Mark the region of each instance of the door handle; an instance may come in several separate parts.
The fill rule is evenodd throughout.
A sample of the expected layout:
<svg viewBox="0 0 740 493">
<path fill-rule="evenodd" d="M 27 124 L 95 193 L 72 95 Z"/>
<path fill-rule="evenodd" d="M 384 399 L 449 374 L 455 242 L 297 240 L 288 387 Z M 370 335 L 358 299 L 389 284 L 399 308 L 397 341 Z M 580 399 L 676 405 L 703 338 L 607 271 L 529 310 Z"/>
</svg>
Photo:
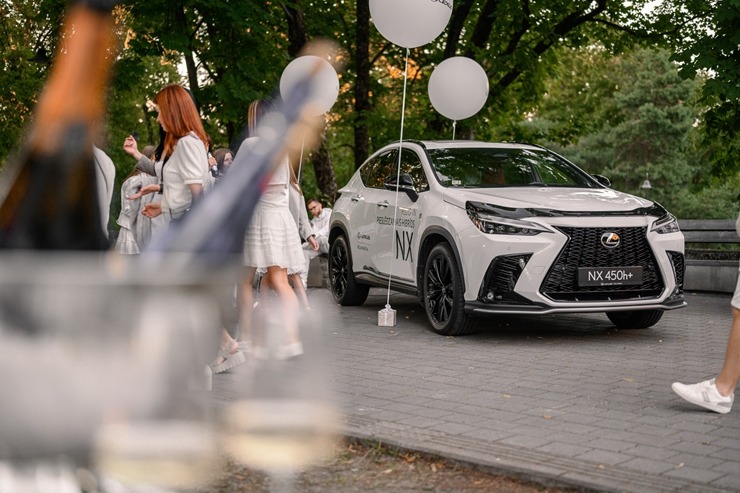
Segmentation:
<svg viewBox="0 0 740 493">
<path fill-rule="evenodd" d="M 353 196 L 349 199 L 353 202 L 357 202 L 361 200 L 363 200 L 363 196 L 360 194 Z"/>
<path fill-rule="evenodd" d="M 389 206 L 389 202 L 386 200 L 384 200 L 384 201 L 377 204 L 379 208 L 380 207 L 383 208 L 387 208 Z"/>
</svg>

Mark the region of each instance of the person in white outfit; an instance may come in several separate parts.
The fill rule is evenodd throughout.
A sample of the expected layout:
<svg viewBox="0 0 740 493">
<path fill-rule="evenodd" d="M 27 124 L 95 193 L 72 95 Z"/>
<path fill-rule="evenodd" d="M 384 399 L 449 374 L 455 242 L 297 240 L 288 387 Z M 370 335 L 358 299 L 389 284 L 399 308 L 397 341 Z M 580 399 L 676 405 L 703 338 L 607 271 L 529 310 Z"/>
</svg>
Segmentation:
<svg viewBox="0 0 740 493">
<path fill-rule="evenodd" d="M 100 207 L 102 228 L 108 238 L 108 225 L 116 171 L 115 166 L 110 157 L 101 149 L 94 145 L 93 152 L 96 173 L 97 191 Z"/>
<path fill-rule="evenodd" d="M 132 172 L 124 181 L 121 187 L 121 210 L 117 222 L 120 228 L 116 244 L 116 251 L 121 254 L 132 255 L 139 254 L 144 247 L 149 243 L 152 233 L 152 220 L 141 214 L 144 206 L 153 200 L 156 194 L 147 194 L 137 199 L 129 199 L 129 197 L 137 193 L 147 185 L 158 183 L 158 178 L 143 172 L 135 167 Z M 150 145 L 143 148 L 142 155 L 150 159 L 154 156 L 155 147 Z"/>
<path fill-rule="evenodd" d="M 301 253 L 301 247 L 296 225 L 289 207 L 290 167 L 288 156 L 286 154 L 277 165 L 271 177 L 265 186 L 255 208 L 245 236 L 244 247 L 244 264 L 246 269 L 242 292 L 242 338 L 247 337 L 251 338 L 251 348 L 257 355 L 263 342 L 253 330 L 251 317 L 254 300 L 253 288 L 256 271 L 264 272 L 269 285 L 277 294 L 281 305 L 280 310 L 285 317 L 282 325 L 285 331 L 284 343 L 277 357 L 286 358 L 302 354 L 303 348 L 299 337 L 297 316 L 299 305 L 298 299 L 288 280 L 288 273 L 301 272 L 305 267 L 305 261 Z M 270 104 L 264 100 L 256 100 L 251 103 L 248 110 L 248 126 L 249 136 L 241 145 L 237 154 L 250 151 L 257 143 L 259 138 L 255 135 L 259 121 L 270 109 Z M 242 347 L 249 345 L 245 339 Z"/>
<path fill-rule="evenodd" d="M 331 209 L 323 207 L 323 205 L 318 199 L 312 198 L 307 201 L 308 210 L 312 213 L 313 217 L 311 221 L 316 245 L 312 242 L 307 241 L 303 246 L 303 252 L 306 264 L 306 269 L 302 276 L 303 283 L 307 286 L 308 267 L 312 259 L 320 255 L 326 255 L 329 251 L 329 245 L 328 241 L 330 226 Z"/>
<path fill-rule="evenodd" d="M 733 318 L 725 353 L 725 358 L 722 369 L 716 377 L 693 384 L 685 384 L 677 381 L 672 384 L 672 390 L 682 398 L 693 404 L 721 414 L 726 414 L 731 411 L 734 400 L 734 392 L 740 378 L 740 275 L 731 302 L 732 318 Z M 736 232 L 740 237 L 740 214 L 736 221 Z"/>
</svg>

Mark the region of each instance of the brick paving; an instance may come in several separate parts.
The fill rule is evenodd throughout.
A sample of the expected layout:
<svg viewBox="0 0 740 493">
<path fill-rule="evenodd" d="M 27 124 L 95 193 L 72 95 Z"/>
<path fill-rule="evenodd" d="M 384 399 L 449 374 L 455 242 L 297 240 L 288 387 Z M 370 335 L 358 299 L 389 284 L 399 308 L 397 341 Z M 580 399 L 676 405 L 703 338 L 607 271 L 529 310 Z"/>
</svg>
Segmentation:
<svg viewBox="0 0 740 493">
<path fill-rule="evenodd" d="M 330 379 L 342 413 L 341 428 L 346 435 L 379 440 L 387 444 L 435 454 L 530 479 L 614 492 L 709 492 L 740 491 L 740 408 L 725 416 L 704 411 L 680 400 L 670 389 L 672 381 L 694 382 L 715 375 L 721 367 L 730 323 L 730 295 L 688 293 L 689 307 L 667 312 L 657 325 L 647 330 L 616 330 L 603 314 L 501 317 L 480 322 L 478 333 L 463 337 L 443 337 L 430 332 L 419 300 L 399 294 L 391 294 L 391 306 L 398 311 L 396 327 L 378 327 L 376 314 L 386 303 L 386 290 L 374 289 L 364 306 L 338 308 L 326 289 L 313 289 L 308 293 L 315 313 L 320 313 L 323 339 L 332 368 Z M 235 376 L 226 374 L 214 376 L 214 397 L 223 403 L 235 397 L 228 384 Z"/>
</svg>

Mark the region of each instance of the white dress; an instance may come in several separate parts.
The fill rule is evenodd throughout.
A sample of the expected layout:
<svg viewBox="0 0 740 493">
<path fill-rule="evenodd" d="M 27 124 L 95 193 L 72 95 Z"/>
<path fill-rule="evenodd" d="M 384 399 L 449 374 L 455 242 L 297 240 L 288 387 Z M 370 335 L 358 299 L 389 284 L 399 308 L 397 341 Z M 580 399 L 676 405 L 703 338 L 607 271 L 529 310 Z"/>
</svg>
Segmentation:
<svg viewBox="0 0 740 493">
<path fill-rule="evenodd" d="M 287 157 L 280 165 L 271 178 L 257 203 L 245 236 L 244 247 L 244 265 L 250 267 L 255 267 L 259 271 L 264 271 L 271 266 L 277 266 L 288 269 L 288 274 L 298 273 L 305 269 L 305 263 L 295 222 L 289 208 L 288 184 L 289 180 L 289 165 Z M 248 138 L 243 145 L 247 144 Z"/>
<path fill-rule="evenodd" d="M 120 227 L 119 234 L 116 245 L 116 250 L 122 254 L 139 254 L 142 248 L 146 246 L 150 241 L 152 233 L 153 220 L 143 215 L 142 211 L 147 203 L 152 202 L 156 194 L 147 194 L 138 199 L 130 200 L 126 197 L 133 195 L 146 185 L 158 183 L 158 178 L 144 173 L 140 173 L 126 179 L 123 183 L 121 189 L 121 201 L 122 207 L 117 222 Z"/>
</svg>

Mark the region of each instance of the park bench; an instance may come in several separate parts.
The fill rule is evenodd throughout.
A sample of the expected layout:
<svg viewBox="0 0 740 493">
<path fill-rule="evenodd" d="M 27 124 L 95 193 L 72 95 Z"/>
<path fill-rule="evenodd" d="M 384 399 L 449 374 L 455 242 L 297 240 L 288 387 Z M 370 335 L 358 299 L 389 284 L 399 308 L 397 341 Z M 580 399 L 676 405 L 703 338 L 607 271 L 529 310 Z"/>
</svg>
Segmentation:
<svg viewBox="0 0 740 493">
<path fill-rule="evenodd" d="M 685 238 L 686 249 L 685 262 L 684 289 L 688 291 L 703 291 L 733 293 L 735 288 L 738 272 L 738 264 L 740 257 L 740 248 L 727 245 L 740 245 L 740 238 L 737 234 L 734 220 L 703 220 L 691 219 L 689 220 L 679 220 L 679 226 Z"/>
</svg>

